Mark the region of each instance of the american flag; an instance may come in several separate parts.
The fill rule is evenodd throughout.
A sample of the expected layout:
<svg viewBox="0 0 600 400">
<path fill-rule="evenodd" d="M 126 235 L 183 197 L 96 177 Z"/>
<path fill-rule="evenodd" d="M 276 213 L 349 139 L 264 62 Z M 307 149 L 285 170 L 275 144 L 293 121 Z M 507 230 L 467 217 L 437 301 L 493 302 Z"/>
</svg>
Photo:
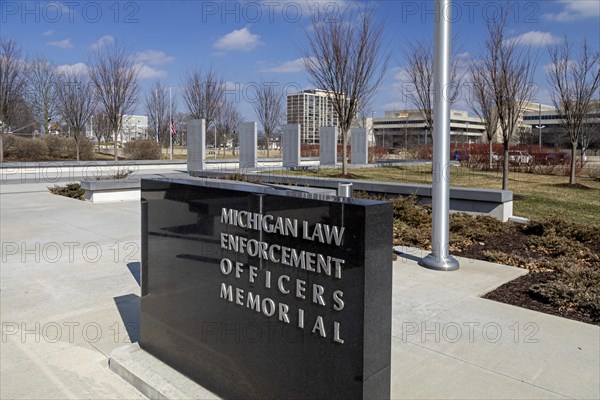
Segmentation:
<svg viewBox="0 0 600 400">
<path fill-rule="evenodd" d="M 171 134 L 173 139 L 177 138 L 176 137 L 177 131 L 176 126 L 173 120 L 171 118 Z"/>
</svg>

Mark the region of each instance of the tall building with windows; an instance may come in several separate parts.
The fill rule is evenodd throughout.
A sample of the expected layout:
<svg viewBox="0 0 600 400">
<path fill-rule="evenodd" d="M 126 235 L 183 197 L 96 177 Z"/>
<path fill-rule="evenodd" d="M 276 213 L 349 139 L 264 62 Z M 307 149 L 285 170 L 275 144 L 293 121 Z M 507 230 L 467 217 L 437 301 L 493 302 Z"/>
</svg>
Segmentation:
<svg viewBox="0 0 600 400">
<path fill-rule="evenodd" d="M 569 148 L 570 144 L 570 138 L 564 126 L 564 116 L 555 107 L 542 105 L 540 108 L 531 107 L 523 113 L 523 124 L 529 126 L 531 131 L 531 136 L 529 142 L 522 140 L 522 144 L 537 144 L 541 146 Z M 581 136 L 588 141 L 588 145 L 594 143 L 595 141 L 600 142 L 600 100 L 592 100 L 590 104 L 590 109 L 583 121 Z M 600 145 L 598 142 L 596 146 Z"/>
<path fill-rule="evenodd" d="M 304 144 L 319 144 L 319 127 L 330 126 L 339 126 L 339 120 L 327 91 L 318 89 L 310 89 L 297 94 L 292 94 L 287 96 L 287 124 L 301 124 L 301 142 Z"/>
<path fill-rule="evenodd" d="M 379 146 L 401 148 L 414 148 L 419 145 L 426 144 L 430 141 L 427 124 L 419 110 L 407 110 L 395 111 L 385 111 L 383 118 L 374 118 L 372 123 L 374 132 L 375 144 Z M 452 144 L 462 144 L 481 143 L 485 132 L 485 127 L 481 119 L 473 116 L 469 116 L 467 112 L 456 110 L 450 110 L 450 139 Z"/>
</svg>

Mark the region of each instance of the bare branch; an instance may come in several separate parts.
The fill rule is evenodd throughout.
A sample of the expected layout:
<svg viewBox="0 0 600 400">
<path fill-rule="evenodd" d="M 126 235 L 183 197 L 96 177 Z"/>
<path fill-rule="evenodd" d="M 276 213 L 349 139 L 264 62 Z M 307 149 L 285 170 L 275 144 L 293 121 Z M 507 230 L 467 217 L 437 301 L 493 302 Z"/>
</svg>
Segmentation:
<svg viewBox="0 0 600 400">
<path fill-rule="evenodd" d="M 277 89 L 277 85 L 273 83 L 265 82 L 261 80 L 260 84 L 255 89 L 255 100 L 252 104 L 254 110 L 262 127 L 267 140 L 267 158 L 269 155 L 269 148 L 272 135 L 280 125 L 282 121 L 284 113 L 284 101 L 282 92 Z"/>
<path fill-rule="evenodd" d="M 206 119 L 206 130 L 210 127 L 218 117 L 221 104 L 223 104 L 225 93 L 225 84 L 223 80 L 211 66 L 209 69 L 203 72 L 200 68 L 185 74 L 182 83 L 183 90 L 182 95 L 188 111 L 192 118 L 197 119 Z"/>
<path fill-rule="evenodd" d="M 50 121 L 56 112 L 57 103 L 55 90 L 57 85 L 57 79 L 55 67 L 51 62 L 42 55 L 38 55 L 29 65 L 27 69 L 27 83 L 26 100 L 40 129 L 41 133 L 45 134 Z"/>
<path fill-rule="evenodd" d="M 537 57 L 531 55 L 530 47 L 516 41 L 505 41 L 505 33 L 509 10 L 509 6 L 504 6 L 496 19 L 488 21 L 488 34 L 484 47 L 484 54 L 481 67 L 487 72 L 481 77 L 485 79 L 485 85 L 490 88 L 500 129 L 503 136 L 504 158 L 502 187 L 505 191 L 508 187 L 509 159 L 508 155 L 510 142 L 513 134 L 517 131 L 520 119 L 526 107 L 530 102 L 535 91 L 535 87 L 532 82 L 537 62 Z"/>
<path fill-rule="evenodd" d="M 130 49 L 117 42 L 102 46 L 96 49 L 90 54 L 88 64 L 88 71 L 91 81 L 95 87 L 98 98 L 114 136 L 114 144 L 115 160 L 118 160 L 118 148 L 117 144 L 118 132 L 122 129 L 123 116 L 132 112 L 136 104 L 139 94 L 138 73 L 133 55 Z"/>
<path fill-rule="evenodd" d="M 18 105 L 23 103 L 22 102 L 26 85 L 25 68 L 25 64 L 21 57 L 21 51 L 16 41 L 12 39 L 4 38 L 0 38 L 0 126 L 1 124 L 0 133 L 3 133 L 5 129 L 15 122 Z"/>
<path fill-rule="evenodd" d="M 343 174 L 347 174 L 347 149 L 349 130 L 360 106 L 369 103 L 382 81 L 389 59 L 389 52 L 384 51 L 383 24 L 375 20 L 374 8 L 367 6 L 363 9 L 349 8 L 339 12 L 335 19 L 319 20 L 317 16 L 313 16 L 312 30 L 306 32 L 308 47 L 303 51 L 304 68 L 308 72 L 311 82 L 316 88 L 326 90 L 338 117 L 343 140 Z"/>
<path fill-rule="evenodd" d="M 587 142 L 581 141 L 585 125 L 585 120 L 591 108 L 591 100 L 600 87 L 600 52 L 591 50 L 586 41 L 583 42 L 578 56 L 574 57 L 572 53 L 572 47 L 565 36 L 563 43 L 549 49 L 551 64 L 548 70 L 548 81 L 551 86 L 553 103 L 562 117 L 562 123 L 571 141 L 571 158 L 570 185 L 575 184 L 575 155 L 578 144 L 580 140 L 583 146 Z"/>
<path fill-rule="evenodd" d="M 145 97 L 145 108 L 148 116 L 150 128 L 155 132 L 157 142 L 167 145 L 169 137 L 169 94 L 167 88 L 163 85 L 161 81 L 157 80 L 149 90 Z"/>
<path fill-rule="evenodd" d="M 85 133 L 85 127 L 93 113 L 98 101 L 95 96 L 95 89 L 86 74 L 73 72 L 65 72 L 57 75 L 56 95 L 58 111 L 62 118 L 71 128 L 76 142 L 77 158 L 79 162 L 79 142 L 82 133 Z"/>
</svg>

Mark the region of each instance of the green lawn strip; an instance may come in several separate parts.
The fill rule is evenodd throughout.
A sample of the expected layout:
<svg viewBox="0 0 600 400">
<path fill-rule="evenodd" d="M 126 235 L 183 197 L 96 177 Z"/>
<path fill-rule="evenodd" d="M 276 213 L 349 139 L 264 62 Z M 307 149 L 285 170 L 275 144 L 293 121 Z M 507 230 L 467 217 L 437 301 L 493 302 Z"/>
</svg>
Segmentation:
<svg viewBox="0 0 600 400">
<path fill-rule="evenodd" d="M 509 188 L 515 196 L 514 205 L 514 215 L 530 218 L 544 218 L 555 215 L 571 222 L 587 224 L 600 225 L 600 182 L 585 176 L 579 177 L 577 182 L 589 188 L 581 189 L 562 186 L 569 181 L 566 176 L 542 175 L 519 172 L 511 172 L 509 176 Z M 431 184 L 431 165 L 419 166 L 369 168 L 359 169 L 350 169 L 349 173 L 358 179 L 415 184 Z M 450 171 L 450 186 L 489 189 L 500 189 L 502 176 L 500 171 L 487 171 L 464 167 L 452 167 Z M 269 171 L 270 174 L 283 174 L 291 176 L 338 177 L 341 173 L 341 169 L 325 169 L 302 171 Z"/>
</svg>

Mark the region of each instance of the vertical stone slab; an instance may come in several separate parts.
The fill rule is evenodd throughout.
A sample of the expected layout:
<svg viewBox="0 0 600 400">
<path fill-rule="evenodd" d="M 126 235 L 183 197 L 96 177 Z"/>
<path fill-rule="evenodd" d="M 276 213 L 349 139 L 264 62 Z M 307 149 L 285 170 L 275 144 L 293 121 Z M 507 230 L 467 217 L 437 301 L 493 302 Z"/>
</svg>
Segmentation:
<svg viewBox="0 0 600 400">
<path fill-rule="evenodd" d="M 187 122 L 187 160 L 188 158 L 187 167 L 188 173 L 195 171 L 200 171 L 204 170 L 205 152 L 205 139 L 206 135 L 205 126 L 205 119 L 195 119 Z"/>
<path fill-rule="evenodd" d="M 337 161 L 337 145 L 338 127 L 320 127 L 319 131 L 320 141 L 320 166 L 335 166 Z"/>
<path fill-rule="evenodd" d="M 305 399 L 358 400 L 390 398 L 392 297 L 392 205 L 388 202 L 349 198 L 337 199 L 252 185 L 204 180 L 141 179 L 141 196 L 147 202 L 143 210 L 143 287 L 140 317 L 140 347 L 222 398 L 229 399 Z"/>
<path fill-rule="evenodd" d="M 351 164 L 368 164 L 368 145 L 367 128 L 351 128 Z"/>
<path fill-rule="evenodd" d="M 298 167 L 300 164 L 300 125 L 298 124 L 289 124 L 283 126 L 282 134 L 283 133 L 282 141 L 283 140 L 282 146 L 283 166 L 285 168 L 291 168 Z"/>
<path fill-rule="evenodd" d="M 239 169 L 252 168 L 256 168 L 257 162 L 257 122 L 243 122 L 239 124 L 239 140 L 240 144 L 239 153 Z"/>
</svg>

